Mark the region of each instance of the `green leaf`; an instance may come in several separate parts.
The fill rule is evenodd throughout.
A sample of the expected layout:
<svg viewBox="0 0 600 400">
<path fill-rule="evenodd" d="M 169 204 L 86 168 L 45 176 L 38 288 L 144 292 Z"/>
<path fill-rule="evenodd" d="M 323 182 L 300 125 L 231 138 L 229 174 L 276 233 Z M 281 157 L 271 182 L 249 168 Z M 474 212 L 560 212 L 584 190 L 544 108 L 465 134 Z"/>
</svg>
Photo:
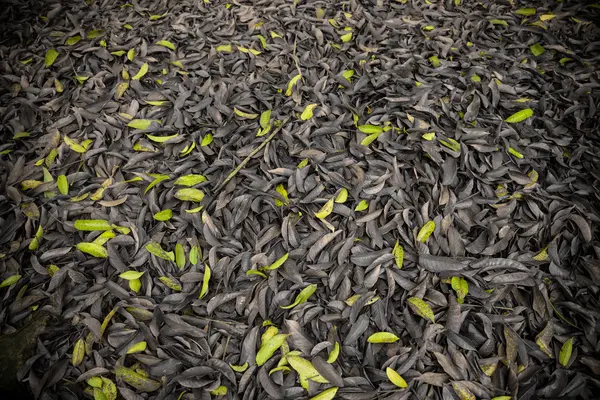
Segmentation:
<svg viewBox="0 0 600 400">
<path fill-rule="evenodd" d="M 193 245 L 190 250 L 189 257 L 190 264 L 195 265 L 198 263 L 199 259 L 201 256 L 201 250 L 199 246 L 195 245 Z"/>
<path fill-rule="evenodd" d="M 499 19 L 491 19 L 490 21 L 493 25 L 497 25 L 508 26 L 508 25 L 507 21 Z"/>
<path fill-rule="evenodd" d="M 213 141 L 213 135 L 209 133 L 203 137 L 203 138 L 201 142 L 201 147 L 204 147 L 210 145 Z"/>
<path fill-rule="evenodd" d="M 57 185 L 59 192 L 63 195 L 67 195 L 68 193 L 69 186 L 67 178 L 65 175 L 59 175 L 57 178 Z"/>
<path fill-rule="evenodd" d="M 105 231 L 94 240 L 93 243 L 103 246 L 108 240 L 112 239 L 117 236 L 116 235 L 112 230 L 109 230 Z"/>
<path fill-rule="evenodd" d="M 161 40 L 155 43 L 157 44 L 157 45 L 165 47 L 170 49 L 174 51 L 176 50 L 176 46 L 171 42 L 166 40 Z"/>
<path fill-rule="evenodd" d="M 381 133 L 375 133 L 365 137 L 360 143 L 361 145 L 365 146 L 369 146 L 372 142 L 376 140 Z"/>
<path fill-rule="evenodd" d="M 73 45 L 77 44 L 81 39 L 81 36 L 79 35 L 75 35 L 75 36 L 68 38 L 65 42 L 65 44 L 70 46 Z"/>
<path fill-rule="evenodd" d="M 145 272 L 144 271 L 140 272 L 132 270 L 121 273 L 119 276 L 121 278 L 129 281 L 141 278 Z"/>
<path fill-rule="evenodd" d="M 177 266 L 180 270 L 184 268 L 186 263 L 185 250 L 181 244 L 177 243 L 175 247 L 175 262 Z"/>
<path fill-rule="evenodd" d="M 13 275 L 7 278 L 0 283 L 0 288 L 8 287 L 15 284 L 20 280 L 22 276 L 17 274 L 15 275 Z"/>
<path fill-rule="evenodd" d="M 340 36 L 341 41 L 345 43 L 349 42 L 352 38 L 353 37 L 353 33 L 351 32 L 344 34 Z"/>
<path fill-rule="evenodd" d="M 268 341 L 262 343 L 260 348 L 256 355 L 256 365 L 261 366 L 267 362 L 281 346 L 285 343 L 287 338 L 290 334 L 277 334 L 269 339 Z"/>
<path fill-rule="evenodd" d="M 261 35 L 257 35 L 257 37 L 260 41 L 263 48 L 266 49 L 267 47 L 267 42 L 265 37 Z"/>
<path fill-rule="evenodd" d="M 159 15 L 160 14 L 151 15 L 149 18 L 150 21 L 155 21 L 167 15 L 168 13 L 168 11 L 164 13 Z"/>
<path fill-rule="evenodd" d="M 386 374 L 388 378 L 392 383 L 398 387 L 402 388 L 406 388 L 408 386 L 406 382 L 402 377 L 401 375 L 397 373 L 394 369 L 388 367 L 387 369 L 386 367 Z"/>
<path fill-rule="evenodd" d="M 320 219 L 323 219 L 330 215 L 333 210 L 334 203 L 334 199 L 333 197 L 327 201 L 317 213 L 315 213 L 315 216 Z"/>
<path fill-rule="evenodd" d="M 378 134 L 384 132 L 383 127 L 374 125 L 361 125 L 357 127 L 359 131 L 370 135 L 373 134 Z"/>
<path fill-rule="evenodd" d="M 108 258 L 108 253 L 106 249 L 102 246 L 95 243 L 82 242 L 76 245 L 76 248 L 82 252 L 90 255 L 97 258 Z"/>
<path fill-rule="evenodd" d="M 144 63 L 140 68 L 140 69 L 137 74 L 132 77 L 131 79 L 134 80 L 139 80 L 146 75 L 149 69 L 149 67 L 148 63 Z"/>
<path fill-rule="evenodd" d="M 573 60 L 570 58 L 561 58 L 559 61 L 560 65 L 563 66 L 568 62 Z"/>
<path fill-rule="evenodd" d="M 292 95 L 294 84 L 295 86 L 302 77 L 302 75 L 300 74 L 298 74 L 291 79 L 288 84 L 287 89 L 285 93 L 286 96 L 290 96 Z"/>
<path fill-rule="evenodd" d="M 203 277 L 203 281 L 200 294 L 199 297 L 200 299 L 204 297 L 208 291 L 210 278 L 211 278 L 211 271 L 208 265 L 205 265 L 204 275 Z"/>
<path fill-rule="evenodd" d="M 346 80 L 351 81 L 351 78 L 354 76 L 355 72 L 354 70 L 345 70 L 342 74 L 342 75 Z"/>
<path fill-rule="evenodd" d="M 335 198 L 334 202 L 337 203 L 341 204 L 347 201 L 348 195 L 348 190 L 345 188 L 341 188 L 340 191 Z"/>
<path fill-rule="evenodd" d="M 150 128 L 153 122 L 158 122 L 157 120 L 143 119 L 133 119 L 126 125 L 129 127 L 140 130 L 146 130 Z"/>
<path fill-rule="evenodd" d="M 259 115 L 258 114 L 254 114 L 248 113 L 241 111 L 234 107 L 234 113 L 238 116 L 245 119 L 255 119 L 259 117 Z"/>
<path fill-rule="evenodd" d="M 366 340 L 370 343 L 375 343 L 373 344 L 382 343 L 393 343 L 399 340 L 399 337 L 392 333 L 386 332 L 378 332 L 368 336 L 370 337 Z"/>
<path fill-rule="evenodd" d="M 309 400 L 330 400 L 334 399 L 337 392 L 339 388 L 337 387 L 331 387 L 321 392 L 315 396 L 310 398 Z"/>
<path fill-rule="evenodd" d="M 428 58 L 430 59 L 428 59 L 434 68 L 438 68 L 441 64 L 438 57 L 435 55 L 432 56 Z"/>
<path fill-rule="evenodd" d="M 298 355 L 290 355 L 289 353 L 285 356 L 290 365 L 298 374 L 300 378 L 301 385 L 306 388 L 308 384 L 307 380 L 309 379 L 315 382 L 320 383 L 329 383 L 327 379 L 320 375 L 320 374 L 313 365 L 310 361 L 303 358 Z"/>
<path fill-rule="evenodd" d="M 115 51 L 111 52 L 111 54 L 116 56 L 119 57 L 124 55 L 127 53 L 123 50 L 117 50 L 119 51 Z"/>
<path fill-rule="evenodd" d="M 530 46 L 530 50 L 534 56 L 539 56 L 545 52 L 545 51 L 544 47 L 537 43 Z"/>
<path fill-rule="evenodd" d="M 84 339 L 80 338 L 76 342 L 73 349 L 72 357 L 71 361 L 73 366 L 78 366 L 83 360 L 85 353 L 85 343 Z"/>
<path fill-rule="evenodd" d="M 127 24 L 123 24 L 122 27 L 125 29 L 129 30 L 133 30 L 133 26 L 131 24 L 125 23 Z"/>
<path fill-rule="evenodd" d="M 434 132 L 430 132 L 422 135 L 422 138 L 428 141 L 432 141 L 436 136 L 436 133 Z"/>
<path fill-rule="evenodd" d="M 481 79 L 478 75 L 474 74 L 476 75 L 471 76 L 470 80 L 473 82 L 478 83 L 482 82 L 481 81 Z"/>
<path fill-rule="evenodd" d="M 572 354 L 574 337 L 572 337 L 565 341 L 562 347 L 561 348 L 559 355 L 559 362 L 563 367 L 567 367 L 571 358 Z"/>
<path fill-rule="evenodd" d="M 533 111 L 531 108 L 527 108 L 519 111 L 515 113 L 506 119 L 505 122 L 510 123 L 516 123 L 521 122 L 533 116 Z"/>
<path fill-rule="evenodd" d="M 229 365 L 233 371 L 241 373 L 246 371 L 247 370 L 249 366 L 248 362 L 247 362 L 242 365 L 240 365 L 242 366 L 229 364 Z"/>
<path fill-rule="evenodd" d="M 269 271 L 277 269 L 283 265 L 288 258 L 289 257 L 289 253 L 286 253 L 286 254 L 278 259 L 273 263 L 270 265 L 263 268 L 263 270 Z"/>
<path fill-rule="evenodd" d="M 73 77 L 80 83 L 81 84 L 82 84 L 90 78 L 86 76 L 81 76 L 77 75 Z"/>
<path fill-rule="evenodd" d="M 45 67 L 48 68 L 53 65 L 59 54 L 59 52 L 54 49 L 49 49 L 45 54 Z"/>
<path fill-rule="evenodd" d="M 232 52 L 233 50 L 233 48 L 231 44 L 224 44 L 216 47 L 216 52 Z"/>
<path fill-rule="evenodd" d="M 313 116 L 313 112 L 314 108 L 316 108 L 318 104 L 314 103 L 313 103 L 306 106 L 300 117 L 301 120 L 305 121 L 311 119 Z"/>
<path fill-rule="evenodd" d="M 210 394 L 216 396 L 222 396 L 226 395 L 228 390 L 226 386 L 222 385 L 221 385 L 215 389 L 210 391 Z"/>
<path fill-rule="evenodd" d="M 463 277 L 452 277 L 451 282 L 452 289 L 456 292 L 458 304 L 462 304 L 465 298 L 469 291 L 469 287 L 468 282 Z"/>
<path fill-rule="evenodd" d="M 367 201 L 365 200 L 361 200 L 357 206 L 355 207 L 354 211 L 358 212 L 363 211 L 368 209 L 369 205 Z"/>
<path fill-rule="evenodd" d="M 174 262 L 175 260 L 175 256 L 173 252 L 167 252 L 163 249 L 159 243 L 155 242 L 149 242 L 145 247 L 146 250 L 157 257 L 165 260 Z"/>
<path fill-rule="evenodd" d="M 536 9 L 534 8 L 522 8 L 514 11 L 515 14 L 523 16 L 528 16 L 535 15 L 536 13 Z"/>
<path fill-rule="evenodd" d="M 306 158 L 302 160 L 297 166 L 298 169 L 300 169 L 308 165 L 309 160 L 310 159 Z"/>
<path fill-rule="evenodd" d="M 171 209 L 165 209 L 153 215 L 153 218 L 158 221 L 167 221 L 172 218 L 172 216 L 173 214 Z"/>
<path fill-rule="evenodd" d="M 204 198 L 204 194 L 201 190 L 193 188 L 188 188 L 184 189 L 181 189 L 176 192 L 174 196 L 178 199 L 182 201 L 186 201 L 199 202 Z"/>
<path fill-rule="evenodd" d="M 403 247 L 399 244 L 399 241 L 397 241 L 393 249 L 392 253 L 394 257 L 396 265 L 399 269 L 401 269 L 403 265 L 404 255 L 404 251 Z"/>
<path fill-rule="evenodd" d="M 112 229 L 112 225 L 108 221 L 104 220 L 75 220 L 74 225 L 75 229 L 82 231 L 106 231 Z"/>
<path fill-rule="evenodd" d="M 435 27 L 431 25 L 426 25 L 428 26 L 423 26 L 421 29 L 424 31 L 431 31 L 435 29 Z"/>
<path fill-rule="evenodd" d="M 435 323 L 435 319 L 434 314 L 431 308 L 428 303 L 419 298 L 415 297 L 410 297 L 407 301 L 410 307 L 414 313 L 434 323 Z"/>
<path fill-rule="evenodd" d="M 417 241 L 423 242 L 424 244 L 435 230 L 435 222 L 431 220 L 426 223 L 423 226 L 419 231 L 417 237 Z"/>
<path fill-rule="evenodd" d="M 102 387 L 103 382 L 101 378 L 102 377 L 95 376 L 90 378 L 87 381 L 88 385 L 93 387 L 100 388 Z"/>
<path fill-rule="evenodd" d="M 456 152 L 460 152 L 461 148 L 461 144 L 453 138 L 449 138 L 448 141 L 442 140 L 443 139 L 438 139 L 439 142 L 443 145 L 451 150 Z"/>
<path fill-rule="evenodd" d="M 147 347 L 147 342 L 143 341 L 142 341 L 132 345 L 127 351 L 127 354 L 131 354 L 138 353 L 145 351 Z"/>
<path fill-rule="evenodd" d="M 101 30 L 90 30 L 86 35 L 87 39 L 93 39 L 103 35 L 105 31 Z"/>
<path fill-rule="evenodd" d="M 336 341 L 334 345 L 334 346 L 333 350 L 329 353 L 327 361 L 329 364 L 333 363 L 338 359 L 340 351 L 340 346 L 339 342 Z"/>
<path fill-rule="evenodd" d="M 165 276 L 161 276 L 163 277 L 159 277 L 159 280 L 169 288 L 175 291 L 181 291 L 181 286 L 178 284 L 172 279 Z"/>
<path fill-rule="evenodd" d="M 290 309 L 307 301 L 310 296 L 315 292 L 317 288 L 317 284 L 311 284 L 302 290 L 296 297 L 293 303 L 289 305 L 285 306 L 281 306 L 282 309 Z"/>
<path fill-rule="evenodd" d="M 514 149 L 515 148 L 509 147 L 508 150 L 509 153 L 516 157 L 520 159 L 524 158 L 523 154 Z"/>
</svg>

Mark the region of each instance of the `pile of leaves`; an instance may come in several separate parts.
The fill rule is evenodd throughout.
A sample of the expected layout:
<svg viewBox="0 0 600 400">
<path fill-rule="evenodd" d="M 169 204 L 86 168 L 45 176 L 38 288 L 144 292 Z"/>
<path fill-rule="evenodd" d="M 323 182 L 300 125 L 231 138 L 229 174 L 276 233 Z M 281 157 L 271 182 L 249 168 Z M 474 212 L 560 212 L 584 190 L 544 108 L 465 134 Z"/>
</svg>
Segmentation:
<svg viewBox="0 0 600 400">
<path fill-rule="evenodd" d="M 529 5 L 504 1 L 380 0 L 148 1 L 87 0 L 77 2 L 8 4 L 0 47 L 0 331 L 8 335 L 42 312 L 53 317 L 32 358 L 15 373 L 41 399 L 285 399 L 480 399 L 597 398 L 599 392 L 600 226 L 599 29 L 589 22 L 600 6 L 547 1 Z"/>
</svg>

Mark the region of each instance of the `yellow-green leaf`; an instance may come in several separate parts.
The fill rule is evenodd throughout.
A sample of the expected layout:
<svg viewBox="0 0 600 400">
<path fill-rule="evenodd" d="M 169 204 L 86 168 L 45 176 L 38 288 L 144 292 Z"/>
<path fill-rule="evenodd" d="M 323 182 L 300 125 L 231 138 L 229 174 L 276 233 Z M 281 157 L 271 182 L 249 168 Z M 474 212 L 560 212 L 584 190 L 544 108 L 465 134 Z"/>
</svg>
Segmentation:
<svg viewBox="0 0 600 400">
<path fill-rule="evenodd" d="M 191 248 L 189 255 L 189 260 L 192 265 L 197 265 L 198 261 L 201 256 L 201 250 L 199 246 L 195 245 L 194 244 Z"/>
<path fill-rule="evenodd" d="M 238 116 L 245 119 L 255 119 L 259 117 L 259 115 L 258 114 L 254 114 L 248 113 L 241 111 L 234 107 L 234 113 Z"/>
<path fill-rule="evenodd" d="M 83 360 L 85 353 L 85 343 L 84 339 L 80 338 L 76 342 L 73 349 L 72 358 L 72 365 L 74 366 L 78 366 Z"/>
<path fill-rule="evenodd" d="M 229 365 L 233 371 L 241 373 L 246 371 L 249 366 L 248 362 L 247 362 L 242 365 L 235 365 L 229 364 Z"/>
<path fill-rule="evenodd" d="M 367 136 L 359 143 L 364 146 L 369 146 L 372 142 L 376 140 L 381 133 L 375 133 Z"/>
<path fill-rule="evenodd" d="M 429 60 L 430 62 L 434 68 L 438 68 L 441 64 L 438 57 L 435 55 L 431 56 L 430 55 Z"/>
<path fill-rule="evenodd" d="M 112 229 L 112 225 L 108 221 L 104 220 L 75 220 L 74 225 L 75 229 L 82 231 L 106 231 Z"/>
<path fill-rule="evenodd" d="M 116 56 L 119 57 L 124 55 L 127 53 L 123 50 L 119 50 L 111 52 L 111 54 Z"/>
<path fill-rule="evenodd" d="M 508 26 L 508 25 L 507 21 L 499 19 L 491 19 L 490 21 L 493 25 L 497 25 Z"/>
<path fill-rule="evenodd" d="M 143 341 L 142 341 L 132 345 L 127 351 L 127 354 L 131 354 L 138 353 L 145 351 L 147 347 L 147 342 Z"/>
<path fill-rule="evenodd" d="M 375 125 L 361 125 L 357 127 L 358 130 L 369 135 L 382 133 L 384 131 L 383 127 Z"/>
<path fill-rule="evenodd" d="M 172 216 L 173 214 L 171 209 L 165 209 L 153 215 L 153 218 L 158 221 L 167 221 L 172 218 Z"/>
<path fill-rule="evenodd" d="M 127 23 L 125 24 L 124 24 L 121 26 L 125 29 L 129 30 L 133 30 L 133 26 L 131 24 Z"/>
<path fill-rule="evenodd" d="M 310 159 L 306 158 L 302 160 L 297 166 L 298 169 L 300 169 L 308 165 L 309 160 Z"/>
<path fill-rule="evenodd" d="M 455 392 L 458 396 L 460 400 L 476 400 L 476 396 L 461 382 L 452 382 L 452 386 Z"/>
<path fill-rule="evenodd" d="M 423 242 L 424 244 L 435 230 L 435 222 L 431 220 L 426 223 L 423 226 L 419 231 L 417 237 L 417 241 Z"/>
<path fill-rule="evenodd" d="M 432 322 L 435 322 L 434 314 L 431 308 L 428 303 L 421 299 L 416 297 L 410 297 L 407 301 L 411 309 L 418 315 Z"/>
<path fill-rule="evenodd" d="M 347 201 L 348 195 L 348 191 L 346 188 L 342 188 L 338 194 L 335 198 L 334 202 L 337 203 L 341 204 Z"/>
<path fill-rule="evenodd" d="M 521 8 L 514 11 L 515 14 L 523 16 L 528 16 L 535 15 L 536 13 L 536 9 L 534 8 Z"/>
<path fill-rule="evenodd" d="M 205 176 L 198 174 L 190 174 L 188 175 L 182 176 L 177 179 L 174 183 L 176 185 L 185 186 L 189 187 L 207 181 L 207 179 Z"/>
<path fill-rule="evenodd" d="M 53 65 L 59 54 L 59 52 L 54 49 L 49 49 L 45 54 L 45 67 L 48 68 Z"/>
<path fill-rule="evenodd" d="M 167 15 L 168 13 L 168 11 L 164 12 L 166 13 L 160 14 L 155 14 L 150 16 L 149 19 L 151 21 L 155 21 Z"/>
<path fill-rule="evenodd" d="M 559 362 L 563 367 L 567 367 L 571 358 L 572 354 L 574 337 L 572 337 L 565 341 L 565 342 L 561 348 L 559 356 Z"/>
<path fill-rule="evenodd" d="M 494 397 L 490 400 L 512 400 L 512 396 L 496 396 L 497 397 Z"/>
<path fill-rule="evenodd" d="M 161 40 L 155 43 L 157 44 L 157 45 L 165 47 L 174 51 L 176 50 L 176 46 L 171 42 L 166 40 Z"/>
<path fill-rule="evenodd" d="M 62 83 L 57 79 L 54 79 L 54 83 L 55 89 L 58 93 L 62 93 L 64 91 L 64 87 Z"/>
<path fill-rule="evenodd" d="M 330 400 L 334 399 L 337 392 L 339 388 L 337 387 L 332 387 L 321 392 L 315 396 L 310 398 L 309 400 Z"/>
<path fill-rule="evenodd" d="M 392 383 L 398 387 L 402 388 L 406 388 L 408 386 L 406 382 L 402 377 L 401 375 L 397 373 L 394 369 L 393 369 L 389 367 L 387 368 L 386 369 L 386 374 L 388 378 Z"/>
<path fill-rule="evenodd" d="M 294 86 L 295 86 L 302 77 L 302 75 L 300 74 L 298 74 L 291 79 L 288 84 L 287 89 L 285 93 L 286 96 L 290 96 L 292 95 Z"/>
<path fill-rule="evenodd" d="M 13 275 L 7 278 L 0 283 L 0 288 L 8 287 L 15 284 L 20 280 L 22 276 L 17 274 L 15 275 Z"/>
<path fill-rule="evenodd" d="M 122 82 L 118 84 L 116 89 L 115 92 L 115 98 L 116 100 L 120 99 L 128 88 L 129 87 L 129 83 L 127 82 Z"/>
<path fill-rule="evenodd" d="M 181 286 L 178 284 L 172 279 L 165 276 L 161 276 L 163 277 L 159 277 L 159 280 L 169 288 L 175 291 L 181 291 Z"/>
<path fill-rule="evenodd" d="M 200 206 L 192 209 L 186 210 L 184 211 L 187 213 L 196 213 L 200 212 L 203 208 L 203 207 L 201 204 Z"/>
<path fill-rule="evenodd" d="M 173 139 L 179 136 L 179 134 L 175 134 L 166 136 L 158 136 L 147 134 L 146 137 L 150 140 L 157 143 L 164 143 L 171 139 Z"/>
<path fill-rule="evenodd" d="M 129 281 L 141 278 L 142 275 L 143 277 L 144 271 L 141 272 L 137 271 L 131 270 L 122 273 L 118 276 L 121 278 Z"/>
<path fill-rule="evenodd" d="M 300 117 L 300 119 L 305 121 L 311 119 L 313 116 L 313 112 L 314 108 L 316 108 L 318 104 L 314 103 L 313 103 L 306 106 Z"/>
<path fill-rule="evenodd" d="M 116 235 L 112 230 L 109 230 L 105 231 L 94 240 L 93 243 L 103 246 L 108 240 L 112 239 L 117 236 Z"/>
<path fill-rule="evenodd" d="M 157 120 L 143 119 L 133 119 L 126 125 L 129 127 L 140 130 L 144 130 L 149 129 L 153 122 L 158 122 Z"/>
<path fill-rule="evenodd" d="M 368 209 L 369 205 L 367 201 L 365 200 L 361 200 L 357 206 L 355 207 L 354 211 L 358 212 L 363 211 Z"/>
<path fill-rule="evenodd" d="M 530 50 L 534 56 L 538 56 L 544 53 L 545 52 L 545 48 L 539 44 L 537 43 L 530 46 Z"/>
<path fill-rule="evenodd" d="M 101 30 L 90 30 L 86 35 L 87 39 L 93 39 L 103 35 L 105 31 Z"/>
<path fill-rule="evenodd" d="M 457 298 L 458 303 L 462 304 L 465 298 L 469 291 L 469 286 L 467 280 L 461 277 L 455 277 L 452 277 L 451 282 L 452 289 L 456 292 Z"/>
<path fill-rule="evenodd" d="M 95 376 L 90 378 L 87 381 L 88 385 L 93 387 L 100 388 L 102 387 L 103 382 L 101 378 L 102 377 Z"/>
<path fill-rule="evenodd" d="M 342 41 L 342 42 L 346 43 L 352 40 L 353 34 L 354 33 L 351 32 L 344 34 L 340 36 L 340 38 Z"/>
<path fill-rule="evenodd" d="M 67 195 L 68 193 L 69 186 L 67 178 L 65 175 L 59 175 L 57 178 L 57 185 L 59 192 L 63 195 Z"/>
<path fill-rule="evenodd" d="M 570 58 L 561 58 L 559 61 L 560 65 L 563 66 L 568 62 L 573 60 Z"/>
<path fill-rule="evenodd" d="M 268 341 L 262 343 L 260 348 L 256 355 L 256 362 L 257 366 L 261 366 L 269 360 L 274 354 L 285 342 L 289 334 L 277 334 L 269 339 Z"/>
<path fill-rule="evenodd" d="M 428 26 L 423 26 L 421 29 L 424 31 L 431 31 L 435 29 L 435 27 L 431 25 L 426 25 Z"/>
<path fill-rule="evenodd" d="M 162 100 L 156 101 L 146 100 L 145 103 L 150 105 L 157 106 L 161 106 L 169 104 L 170 102 L 166 100 Z"/>
<path fill-rule="evenodd" d="M 175 260 L 175 256 L 173 252 L 168 252 L 163 249 L 159 243 L 155 242 L 149 242 L 145 247 L 145 249 L 155 256 L 165 260 L 174 262 Z"/>
<path fill-rule="evenodd" d="M 431 141 L 436 137 L 436 133 L 434 132 L 429 132 L 422 135 L 422 138 L 428 141 Z"/>
<path fill-rule="evenodd" d="M 277 184 L 276 190 L 284 199 L 283 203 L 281 200 L 280 200 L 276 198 L 275 201 L 276 206 L 280 207 L 289 204 L 289 200 L 288 193 L 283 184 L 279 184 L 278 186 Z"/>
<path fill-rule="evenodd" d="M 263 270 L 267 270 L 268 271 L 277 269 L 283 265 L 288 258 L 289 257 L 289 253 L 287 253 L 281 257 L 275 261 L 275 262 L 270 265 L 263 268 Z"/>
<path fill-rule="evenodd" d="M 403 246 L 400 245 L 398 240 L 393 249 L 392 253 L 394 257 L 396 265 L 399 269 L 401 269 L 403 265 L 404 255 L 404 251 Z"/>
<path fill-rule="evenodd" d="M 351 78 L 354 76 L 355 72 L 354 70 L 345 70 L 342 74 L 342 75 L 346 80 L 351 81 Z"/>
<path fill-rule="evenodd" d="M 461 148 L 461 143 L 452 138 L 449 138 L 448 141 L 442 140 L 443 139 L 438 139 L 439 142 L 444 146 L 456 152 L 460 152 Z"/>
<path fill-rule="evenodd" d="M 523 154 L 514 149 L 515 148 L 509 147 L 508 150 L 509 153 L 516 157 L 520 159 L 524 158 Z"/>
<path fill-rule="evenodd" d="M 232 52 L 233 50 L 233 48 L 231 44 L 224 44 L 216 47 L 216 52 Z"/>
<path fill-rule="evenodd" d="M 211 271 L 208 265 L 205 265 L 204 275 L 203 277 L 203 281 L 200 294 L 199 297 L 200 299 L 204 297 L 207 294 L 209 286 L 209 282 L 211 277 Z"/>
<path fill-rule="evenodd" d="M 473 82 L 478 83 L 482 82 L 481 81 L 481 79 L 478 75 L 474 74 L 476 75 L 471 76 L 470 80 Z"/>
<path fill-rule="evenodd" d="M 301 383 L 309 379 L 315 382 L 320 383 L 329 383 L 327 379 L 320 375 L 320 374 L 313 365 L 310 361 L 303 358 L 298 355 L 290 355 L 289 353 L 285 356 L 290 365 L 298 374 L 300 378 Z M 303 385 L 304 388 L 308 385 Z"/>
<path fill-rule="evenodd" d="M 289 305 L 285 306 L 281 306 L 282 309 L 290 309 L 307 301 L 310 296 L 315 292 L 317 288 L 317 284 L 311 284 L 302 290 L 296 297 L 294 301 L 294 302 Z"/>
<path fill-rule="evenodd" d="M 158 390 L 162 386 L 161 382 L 150 379 L 143 375 L 131 369 L 124 367 L 116 367 L 115 372 L 116 378 L 121 380 L 142 392 L 152 392 Z"/>
<path fill-rule="evenodd" d="M 134 80 L 138 80 L 145 76 L 147 73 L 149 69 L 149 67 L 148 63 L 144 63 L 140 68 L 136 75 L 135 75 L 130 79 Z"/>
<path fill-rule="evenodd" d="M 77 243 L 76 248 L 82 252 L 90 255 L 97 258 L 108 258 L 108 253 L 106 249 L 102 246 L 95 243 L 82 242 L 78 244 Z"/>
<path fill-rule="evenodd" d="M 334 203 L 334 199 L 333 197 L 327 201 L 317 213 L 315 213 L 315 216 L 320 219 L 323 219 L 330 215 L 333 210 Z"/>
<path fill-rule="evenodd" d="M 204 147 L 210 145 L 213 141 L 213 135 L 209 133 L 203 137 L 203 138 L 201 142 L 201 147 Z"/>
<path fill-rule="evenodd" d="M 257 275 L 262 277 L 263 278 L 267 278 L 267 275 L 264 273 L 258 270 L 251 269 L 246 272 L 247 277 L 248 276 L 253 275 Z"/>
<path fill-rule="evenodd" d="M 221 385 L 215 389 L 210 391 L 210 395 L 211 394 L 215 396 L 222 396 L 226 395 L 228 390 L 226 386 Z"/>
<path fill-rule="evenodd" d="M 260 124 L 261 128 L 266 129 L 270 124 L 269 125 L 270 122 L 272 110 L 268 110 L 261 113 L 260 118 Z"/>
<path fill-rule="evenodd" d="M 144 192 L 144 194 L 145 194 L 155 186 L 159 184 L 159 183 L 168 179 L 169 179 L 169 176 L 167 175 L 157 174 L 152 176 L 155 178 L 146 188 Z"/>
<path fill-rule="evenodd" d="M 336 361 L 339 356 L 340 350 L 340 346 L 339 342 L 336 341 L 334 345 L 334 346 L 333 350 L 329 353 L 327 361 L 329 363 L 333 363 Z"/>
<path fill-rule="evenodd" d="M 261 35 L 257 35 L 257 37 L 260 41 L 263 48 L 266 49 L 267 47 L 267 42 L 265 37 Z"/>
<path fill-rule="evenodd" d="M 174 196 L 178 199 L 184 201 L 200 202 L 204 198 L 204 194 L 201 190 L 193 188 L 187 188 L 185 189 L 181 189 L 176 192 Z"/>
<path fill-rule="evenodd" d="M 399 340 L 399 337 L 392 333 L 386 332 L 378 332 L 368 336 L 370 337 L 366 340 L 370 343 L 376 343 L 374 344 L 383 343 L 393 343 Z"/>
</svg>

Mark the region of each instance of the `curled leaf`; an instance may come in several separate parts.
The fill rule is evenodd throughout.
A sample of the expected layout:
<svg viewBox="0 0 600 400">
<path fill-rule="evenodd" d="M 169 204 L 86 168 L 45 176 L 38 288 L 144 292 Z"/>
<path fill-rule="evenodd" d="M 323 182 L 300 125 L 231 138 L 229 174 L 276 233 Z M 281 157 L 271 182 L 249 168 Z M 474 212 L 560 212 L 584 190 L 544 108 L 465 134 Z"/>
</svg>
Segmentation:
<svg viewBox="0 0 600 400">
<path fill-rule="evenodd" d="M 306 106 L 300 117 L 301 120 L 305 121 L 311 119 L 313 116 L 313 112 L 314 108 L 316 108 L 318 104 L 314 103 L 313 103 Z"/>
<path fill-rule="evenodd" d="M 310 296 L 315 292 L 317 288 L 317 284 L 311 284 L 303 289 L 296 297 L 293 303 L 289 305 L 285 306 L 281 306 L 282 309 L 290 309 L 307 301 Z"/>
</svg>

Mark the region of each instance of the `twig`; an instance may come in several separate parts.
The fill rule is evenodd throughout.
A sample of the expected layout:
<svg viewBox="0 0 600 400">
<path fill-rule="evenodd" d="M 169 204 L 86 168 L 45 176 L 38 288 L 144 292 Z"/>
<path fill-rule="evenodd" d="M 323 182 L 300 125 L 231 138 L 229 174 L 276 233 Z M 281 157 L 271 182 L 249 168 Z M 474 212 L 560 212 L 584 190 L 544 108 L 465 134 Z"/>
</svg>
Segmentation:
<svg viewBox="0 0 600 400">
<path fill-rule="evenodd" d="M 243 160 L 227 177 L 215 190 L 216 193 L 221 190 L 229 181 L 235 177 L 238 173 L 251 159 L 253 157 L 265 147 L 275 136 L 283 127 L 289 120 L 289 116 L 269 135 L 265 141 L 264 141 Z"/>
</svg>

